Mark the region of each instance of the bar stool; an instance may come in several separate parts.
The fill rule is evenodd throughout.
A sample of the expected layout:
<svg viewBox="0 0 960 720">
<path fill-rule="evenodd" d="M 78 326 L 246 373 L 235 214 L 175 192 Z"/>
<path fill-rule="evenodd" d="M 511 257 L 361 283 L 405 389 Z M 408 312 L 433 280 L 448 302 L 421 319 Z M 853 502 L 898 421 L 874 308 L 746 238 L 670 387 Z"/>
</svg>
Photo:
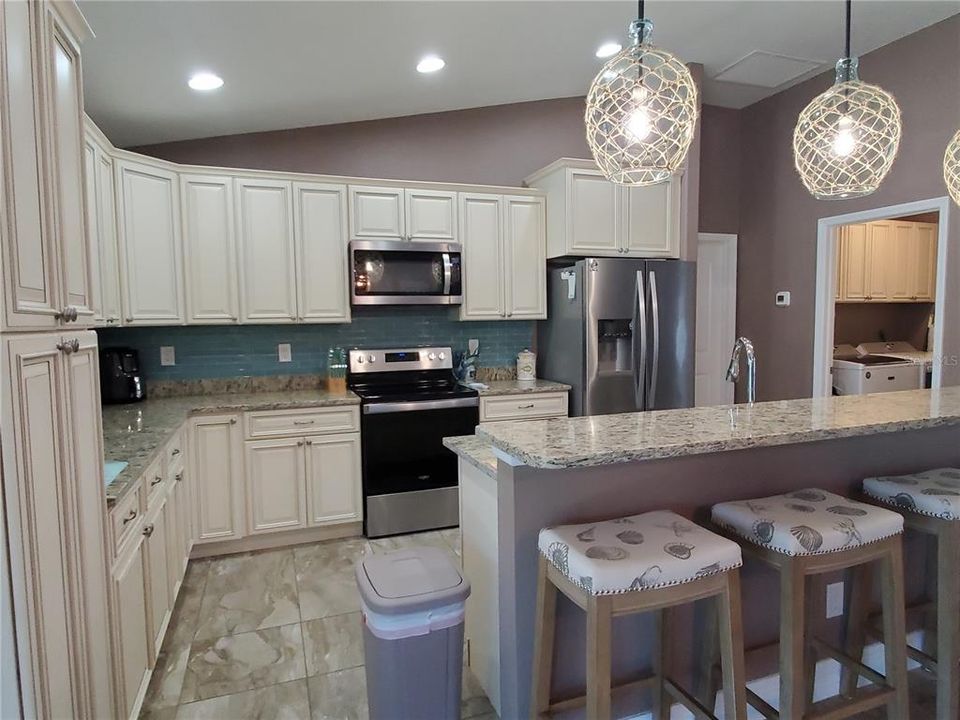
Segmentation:
<svg viewBox="0 0 960 720">
<path fill-rule="evenodd" d="M 960 561 L 957 556 L 960 551 L 960 468 L 941 468 L 915 474 L 871 478 L 863 480 L 863 490 L 867 500 L 895 507 L 904 514 L 905 525 L 910 529 L 932 536 L 936 541 L 936 657 L 908 646 L 907 654 L 937 676 L 936 720 L 960 720 Z M 848 651 L 858 658 L 863 652 L 865 629 L 869 627 L 867 602 L 870 586 L 867 576 L 853 586 L 856 600 L 851 603 L 851 626 L 848 630 Z M 853 681 L 847 678 L 848 690 Z"/>
<path fill-rule="evenodd" d="M 611 630 L 613 618 L 636 613 L 656 612 L 652 675 L 617 687 L 652 687 L 655 720 L 664 720 L 670 716 L 669 694 L 699 717 L 711 717 L 695 698 L 668 677 L 668 643 L 665 632 L 668 608 L 704 598 L 716 598 L 719 624 L 725 717 L 729 720 L 746 718 L 745 689 L 739 571 L 742 560 L 739 545 L 668 511 L 658 511 L 595 523 L 541 529 L 538 544 L 540 550 L 531 707 L 533 719 L 585 704 L 589 720 L 608 720 L 611 709 Z M 586 612 L 586 695 L 555 702 L 551 696 L 556 604 L 559 591 Z"/>
<path fill-rule="evenodd" d="M 766 717 L 793 720 L 820 716 L 813 709 L 813 683 L 817 657 L 823 653 L 879 686 L 858 690 L 839 707 L 831 707 L 829 718 L 845 718 L 886 704 L 890 720 L 907 720 L 909 709 L 906 667 L 902 545 L 903 518 L 899 514 L 818 489 L 807 489 L 776 496 L 714 505 L 712 519 L 723 531 L 743 540 L 742 547 L 750 555 L 773 567 L 780 573 L 780 707 L 778 712 L 748 688 L 747 702 Z M 807 628 L 806 577 L 876 562 L 882 567 L 886 676 L 876 672 L 819 639 Z"/>
</svg>

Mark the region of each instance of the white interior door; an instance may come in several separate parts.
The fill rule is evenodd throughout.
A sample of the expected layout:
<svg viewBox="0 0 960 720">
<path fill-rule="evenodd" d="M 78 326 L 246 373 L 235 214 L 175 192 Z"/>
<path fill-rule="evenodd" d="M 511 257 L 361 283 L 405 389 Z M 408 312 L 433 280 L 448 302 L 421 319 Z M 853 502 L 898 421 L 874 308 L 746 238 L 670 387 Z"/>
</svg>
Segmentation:
<svg viewBox="0 0 960 720">
<path fill-rule="evenodd" d="M 697 279 L 696 355 L 695 406 L 703 406 L 734 403 L 734 388 L 732 383 L 726 381 L 725 374 L 730 352 L 735 341 L 736 325 L 736 291 L 737 235 L 702 233 L 698 236 Z"/>
</svg>

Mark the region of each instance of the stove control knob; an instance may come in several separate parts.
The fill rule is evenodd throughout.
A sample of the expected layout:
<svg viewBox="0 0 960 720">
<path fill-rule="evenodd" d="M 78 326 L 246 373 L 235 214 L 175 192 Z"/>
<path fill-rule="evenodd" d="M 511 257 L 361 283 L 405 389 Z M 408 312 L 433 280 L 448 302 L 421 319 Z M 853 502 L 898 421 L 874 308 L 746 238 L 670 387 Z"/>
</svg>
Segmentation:
<svg viewBox="0 0 960 720">
<path fill-rule="evenodd" d="M 435 361 L 436 359 L 436 354 L 432 352 L 428 354 L 428 359 L 431 361 Z"/>
<path fill-rule="evenodd" d="M 376 360 L 375 356 L 371 354 L 371 355 L 368 356 L 368 361 L 372 363 L 376 361 Z"/>
<path fill-rule="evenodd" d="M 357 355 L 356 362 L 359 364 L 363 364 L 364 360 L 364 356 L 360 355 L 358 357 Z"/>
<path fill-rule="evenodd" d="M 438 357 L 442 362 L 445 358 L 445 353 L 441 352 Z"/>
</svg>

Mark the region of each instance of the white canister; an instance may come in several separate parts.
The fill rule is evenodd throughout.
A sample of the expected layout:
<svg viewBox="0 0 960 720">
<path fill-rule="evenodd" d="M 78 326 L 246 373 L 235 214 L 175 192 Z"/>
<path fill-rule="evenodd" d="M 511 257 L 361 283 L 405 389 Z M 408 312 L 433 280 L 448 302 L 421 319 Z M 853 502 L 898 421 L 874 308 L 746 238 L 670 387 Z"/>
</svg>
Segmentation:
<svg viewBox="0 0 960 720">
<path fill-rule="evenodd" d="M 536 354 L 528 349 L 525 349 L 517 355 L 517 380 L 522 381 L 532 381 L 536 379 Z"/>
</svg>

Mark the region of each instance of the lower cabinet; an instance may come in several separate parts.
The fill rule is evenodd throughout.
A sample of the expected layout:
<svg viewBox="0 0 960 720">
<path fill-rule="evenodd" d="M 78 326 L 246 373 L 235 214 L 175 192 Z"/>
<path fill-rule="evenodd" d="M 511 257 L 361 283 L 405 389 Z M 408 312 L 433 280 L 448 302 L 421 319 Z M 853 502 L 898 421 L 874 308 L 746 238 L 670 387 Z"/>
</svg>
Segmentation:
<svg viewBox="0 0 960 720">
<path fill-rule="evenodd" d="M 243 476 L 242 439 L 238 414 L 222 415 L 199 416 L 192 420 L 191 449 L 193 460 L 192 466 L 196 479 L 194 483 L 194 503 L 196 510 L 196 542 L 204 542 L 240 539 L 245 535 L 243 507 Z"/>
<path fill-rule="evenodd" d="M 314 526 L 350 521 L 360 521 L 362 517 L 360 433 L 352 433 L 306 439 L 306 471 L 308 524 Z"/>
<path fill-rule="evenodd" d="M 548 392 L 480 397 L 479 422 L 487 422 L 511 420 L 519 420 L 542 419 L 554 417 L 566 417 L 568 413 L 568 392 Z"/>
<path fill-rule="evenodd" d="M 143 536 L 138 532 L 122 554 L 113 572 L 114 616 L 114 630 L 120 673 L 121 717 L 131 716 L 149 678 L 150 659 L 148 635 L 147 604 L 143 550 Z"/>
<path fill-rule="evenodd" d="M 158 655 L 171 610 L 171 598 L 170 575 L 168 570 L 167 523 L 167 498 L 165 493 L 155 499 L 156 507 L 148 510 L 142 533 L 145 539 L 143 544 L 148 578 L 147 586 L 149 590 L 147 594 L 148 605 L 150 652 L 151 666 Z"/>
</svg>

